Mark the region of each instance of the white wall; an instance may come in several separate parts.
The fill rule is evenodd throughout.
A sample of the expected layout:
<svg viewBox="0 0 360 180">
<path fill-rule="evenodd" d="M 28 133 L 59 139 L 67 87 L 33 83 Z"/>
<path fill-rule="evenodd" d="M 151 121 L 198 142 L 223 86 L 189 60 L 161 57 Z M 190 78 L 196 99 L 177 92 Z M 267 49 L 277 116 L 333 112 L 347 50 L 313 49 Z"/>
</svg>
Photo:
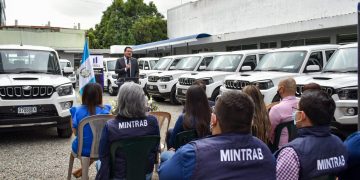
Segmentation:
<svg viewBox="0 0 360 180">
<path fill-rule="evenodd" d="M 208 33 L 213 35 L 229 33 L 273 26 L 298 22 L 352 13 L 356 12 L 358 0 L 199 0 L 199 1 L 187 3 L 167 11 L 168 27 L 168 37 L 172 38 L 201 33 Z M 356 19 L 354 19 L 354 24 L 356 23 Z M 318 27 L 313 29 L 320 29 Z"/>
</svg>

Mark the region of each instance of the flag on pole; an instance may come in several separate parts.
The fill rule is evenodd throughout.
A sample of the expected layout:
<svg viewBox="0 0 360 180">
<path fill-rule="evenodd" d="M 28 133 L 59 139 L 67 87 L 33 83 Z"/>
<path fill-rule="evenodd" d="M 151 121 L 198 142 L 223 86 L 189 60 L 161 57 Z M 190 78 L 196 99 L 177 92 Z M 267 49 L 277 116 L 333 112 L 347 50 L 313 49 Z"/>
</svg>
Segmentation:
<svg viewBox="0 0 360 180">
<path fill-rule="evenodd" d="M 79 83 L 80 95 L 84 94 L 83 93 L 83 90 L 86 84 L 91 83 L 95 83 L 95 77 L 93 69 L 93 63 L 90 58 L 90 54 L 89 52 L 87 39 L 86 38 L 85 42 L 82 59 L 81 62 L 79 69 Z"/>
</svg>

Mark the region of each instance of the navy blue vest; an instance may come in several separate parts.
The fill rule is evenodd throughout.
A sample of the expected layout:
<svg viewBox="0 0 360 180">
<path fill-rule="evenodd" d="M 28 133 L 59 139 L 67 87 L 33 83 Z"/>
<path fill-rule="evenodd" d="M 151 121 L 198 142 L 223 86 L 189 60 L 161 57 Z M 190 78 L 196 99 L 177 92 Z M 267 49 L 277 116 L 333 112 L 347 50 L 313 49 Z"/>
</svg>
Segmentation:
<svg viewBox="0 0 360 180">
<path fill-rule="evenodd" d="M 327 126 L 323 126 L 319 127 L 313 127 L 301 128 L 297 130 L 298 137 L 283 147 L 275 153 L 276 158 L 279 153 L 283 148 L 288 147 L 292 147 L 296 152 L 300 162 L 300 170 L 299 174 L 301 179 L 309 179 L 320 176 L 329 175 L 333 174 L 334 176 L 346 168 L 347 153 L 342 141 L 337 137 L 331 134 L 330 133 L 330 128 Z"/>
<path fill-rule="evenodd" d="M 274 156 L 271 153 L 267 146 L 260 140 L 250 134 L 240 134 L 232 133 L 230 134 L 225 134 L 214 136 L 210 136 L 203 139 L 191 142 L 189 143 L 194 144 L 196 156 L 196 163 L 192 179 L 251 179 L 253 180 L 276 179 L 276 168 Z"/>
<path fill-rule="evenodd" d="M 157 120 L 154 116 L 149 115 L 148 117 L 141 119 L 127 119 L 117 116 L 116 119 L 107 122 L 108 128 L 108 140 L 110 144 L 117 140 L 124 139 L 132 137 L 136 137 L 150 135 L 159 135 L 159 128 Z M 123 156 L 121 152 L 117 152 L 116 157 L 116 172 L 114 176 L 118 178 L 125 178 L 126 172 L 124 154 Z M 149 156 L 149 160 L 148 167 L 146 172 L 149 173 L 153 171 L 153 167 L 156 159 L 156 154 L 158 150 L 158 146 L 157 145 Z"/>
</svg>

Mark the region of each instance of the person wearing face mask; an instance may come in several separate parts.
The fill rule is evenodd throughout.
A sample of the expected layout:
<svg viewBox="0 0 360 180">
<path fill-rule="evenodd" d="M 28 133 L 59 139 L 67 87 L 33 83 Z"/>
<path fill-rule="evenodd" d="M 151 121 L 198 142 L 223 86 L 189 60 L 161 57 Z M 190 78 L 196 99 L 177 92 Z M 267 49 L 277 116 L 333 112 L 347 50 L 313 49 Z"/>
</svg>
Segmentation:
<svg viewBox="0 0 360 180">
<path fill-rule="evenodd" d="M 294 113 L 293 119 L 296 124 L 297 128 L 298 137 L 289 143 L 285 145 L 274 154 L 277 159 L 277 163 L 276 167 L 277 171 L 277 180 L 300 179 L 311 179 L 322 176 L 329 175 L 337 175 L 347 168 L 347 154 L 346 147 L 338 137 L 330 133 L 330 122 L 334 115 L 336 105 L 333 99 L 326 93 L 318 90 L 306 90 L 303 94 L 298 105 Z"/>
<path fill-rule="evenodd" d="M 291 121 L 292 114 L 293 110 L 297 105 L 298 101 L 296 97 L 295 98 L 296 88 L 296 83 L 294 79 L 292 78 L 288 78 L 281 81 L 280 82 L 278 86 L 278 93 L 281 98 L 281 99 L 280 103 L 274 106 L 270 109 L 269 116 L 270 121 L 271 125 L 270 139 L 273 143 L 275 136 L 275 130 L 278 125 L 285 122 Z M 279 148 L 288 142 L 288 133 L 287 128 L 283 129 L 281 134 L 279 144 Z"/>
</svg>

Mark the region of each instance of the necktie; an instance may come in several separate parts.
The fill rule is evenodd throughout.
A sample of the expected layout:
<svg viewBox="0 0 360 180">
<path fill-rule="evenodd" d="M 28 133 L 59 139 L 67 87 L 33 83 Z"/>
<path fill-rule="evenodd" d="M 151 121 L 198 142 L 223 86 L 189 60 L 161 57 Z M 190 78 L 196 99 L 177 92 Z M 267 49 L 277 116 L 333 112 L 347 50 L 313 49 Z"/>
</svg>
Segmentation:
<svg viewBox="0 0 360 180">
<path fill-rule="evenodd" d="M 130 70 L 131 72 L 131 69 L 127 69 L 127 77 L 130 77 L 131 75 Z M 127 58 L 127 64 L 129 64 L 129 58 Z"/>
</svg>

